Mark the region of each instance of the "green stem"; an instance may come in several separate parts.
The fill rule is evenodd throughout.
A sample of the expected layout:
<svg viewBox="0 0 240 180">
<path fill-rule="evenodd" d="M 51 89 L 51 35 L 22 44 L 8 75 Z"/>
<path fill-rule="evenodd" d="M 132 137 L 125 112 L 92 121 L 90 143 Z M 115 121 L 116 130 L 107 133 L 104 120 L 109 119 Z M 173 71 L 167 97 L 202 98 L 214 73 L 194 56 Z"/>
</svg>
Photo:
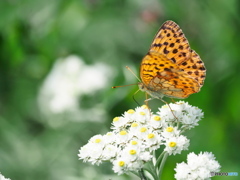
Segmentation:
<svg viewBox="0 0 240 180">
<path fill-rule="evenodd" d="M 148 175 L 152 175 L 150 176 L 155 180 L 159 180 L 157 175 L 155 171 L 153 170 L 155 169 L 143 169 L 149 173 Z"/>
<path fill-rule="evenodd" d="M 165 151 L 163 151 L 157 159 L 155 166 L 156 167 L 158 167 L 164 154 L 165 154 Z"/>
<path fill-rule="evenodd" d="M 166 160 L 168 156 L 168 155 L 167 151 L 164 155 L 164 156 L 160 165 L 159 172 L 159 180 L 161 179 L 161 177 L 164 165 L 165 165 Z"/>
<path fill-rule="evenodd" d="M 154 159 L 153 159 L 151 163 L 150 161 L 150 166 L 152 173 L 152 177 L 153 175 L 154 180 L 158 180 L 158 175 L 156 169 L 156 156 L 154 153 Z"/>
<path fill-rule="evenodd" d="M 147 179 L 144 174 L 142 167 L 139 172 L 139 173 L 141 180 L 147 180 Z"/>
<path fill-rule="evenodd" d="M 153 151 L 153 157 L 152 162 L 155 167 L 157 161 L 156 160 L 156 153 L 157 152 Z"/>
</svg>

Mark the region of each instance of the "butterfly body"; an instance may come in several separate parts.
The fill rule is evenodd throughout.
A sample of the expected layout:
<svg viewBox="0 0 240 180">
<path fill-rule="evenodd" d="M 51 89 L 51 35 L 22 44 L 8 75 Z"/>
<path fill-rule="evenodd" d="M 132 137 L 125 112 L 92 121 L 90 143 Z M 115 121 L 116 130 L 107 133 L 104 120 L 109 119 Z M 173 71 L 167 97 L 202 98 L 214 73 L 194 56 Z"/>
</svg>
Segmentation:
<svg viewBox="0 0 240 180">
<path fill-rule="evenodd" d="M 181 99 L 186 98 L 191 94 L 199 92 L 201 87 L 203 84 L 206 74 L 206 70 L 203 62 L 195 51 L 190 49 L 189 44 L 182 31 L 176 23 L 172 21 L 166 21 L 161 27 L 154 39 L 149 51 L 142 61 L 140 68 L 140 77 L 142 81 L 138 84 L 140 89 L 141 90 L 146 92 L 154 98 L 162 99 L 165 96 L 172 98 L 177 98 Z"/>
</svg>

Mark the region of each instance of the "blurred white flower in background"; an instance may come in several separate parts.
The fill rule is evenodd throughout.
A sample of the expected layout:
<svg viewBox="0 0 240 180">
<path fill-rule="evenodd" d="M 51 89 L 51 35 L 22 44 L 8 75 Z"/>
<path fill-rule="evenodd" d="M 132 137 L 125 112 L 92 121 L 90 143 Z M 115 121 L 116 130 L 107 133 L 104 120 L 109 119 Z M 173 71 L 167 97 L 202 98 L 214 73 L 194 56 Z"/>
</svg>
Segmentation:
<svg viewBox="0 0 240 180">
<path fill-rule="evenodd" d="M 51 70 L 43 83 L 39 93 L 38 100 L 40 108 L 44 114 L 59 114 L 67 112 L 73 112 L 79 116 L 84 117 L 83 113 L 90 115 L 95 114 L 95 116 L 101 116 L 104 112 L 99 107 L 86 110 L 90 112 L 80 112 L 79 106 L 81 101 L 79 103 L 79 97 L 83 95 L 93 94 L 99 90 L 104 88 L 109 81 L 111 76 L 108 74 L 112 74 L 108 65 L 102 63 L 98 63 L 91 65 L 85 64 L 83 60 L 79 57 L 74 55 L 70 55 L 64 59 L 58 59 Z"/>
</svg>

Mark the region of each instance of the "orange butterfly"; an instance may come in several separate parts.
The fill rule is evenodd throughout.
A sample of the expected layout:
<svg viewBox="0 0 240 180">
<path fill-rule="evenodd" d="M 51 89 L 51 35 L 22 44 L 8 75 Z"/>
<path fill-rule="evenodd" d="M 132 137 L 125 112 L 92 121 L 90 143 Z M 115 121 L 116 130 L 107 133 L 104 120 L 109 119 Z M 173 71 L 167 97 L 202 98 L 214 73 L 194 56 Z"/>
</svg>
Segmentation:
<svg viewBox="0 0 240 180">
<path fill-rule="evenodd" d="M 199 92 L 204 82 L 206 74 L 206 70 L 203 62 L 195 51 L 191 49 L 187 40 L 179 26 L 175 22 L 171 21 L 166 21 L 161 27 L 155 37 L 152 43 L 149 51 L 143 59 L 141 63 L 140 70 L 140 77 L 142 82 L 138 83 L 140 90 L 147 92 L 152 98 L 156 98 L 161 99 L 165 96 L 172 98 L 176 98 L 181 99 L 186 98 L 191 94 Z"/>
</svg>

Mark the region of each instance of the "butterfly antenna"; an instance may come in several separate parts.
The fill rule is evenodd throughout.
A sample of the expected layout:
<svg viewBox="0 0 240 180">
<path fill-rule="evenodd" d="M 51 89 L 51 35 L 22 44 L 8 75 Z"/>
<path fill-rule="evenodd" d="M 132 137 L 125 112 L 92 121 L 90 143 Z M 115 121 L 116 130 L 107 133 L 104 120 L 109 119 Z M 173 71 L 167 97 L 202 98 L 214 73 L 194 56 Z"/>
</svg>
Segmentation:
<svg viewBox="0 0 240 180">
<path fill-rule="evenodd" d="M 140 83 L 141 81 L 136 75 L 130 68 L 131 67 L 126 66 L 127 69 L 139 80 Z M 112 88 L 125 87 L 125 86 L 138 85 L 138 83 L 134 84 L 132 84 L 119 86 L 113 86 Z"/>
<path fill-rule="evenodd" d="M 136 85 L 138 84 L 131 84 L 127 85 L 117 86 L 113 86 L 112 88 L 124 87 L 129 86 Z"/>
<path fill-rule="evenodd" d="M 126 66 L 127 69 L 137 78 L 140 83 L 141 81 L 136 75 L 130 68 L 131 67 Z"/>
</svg>

